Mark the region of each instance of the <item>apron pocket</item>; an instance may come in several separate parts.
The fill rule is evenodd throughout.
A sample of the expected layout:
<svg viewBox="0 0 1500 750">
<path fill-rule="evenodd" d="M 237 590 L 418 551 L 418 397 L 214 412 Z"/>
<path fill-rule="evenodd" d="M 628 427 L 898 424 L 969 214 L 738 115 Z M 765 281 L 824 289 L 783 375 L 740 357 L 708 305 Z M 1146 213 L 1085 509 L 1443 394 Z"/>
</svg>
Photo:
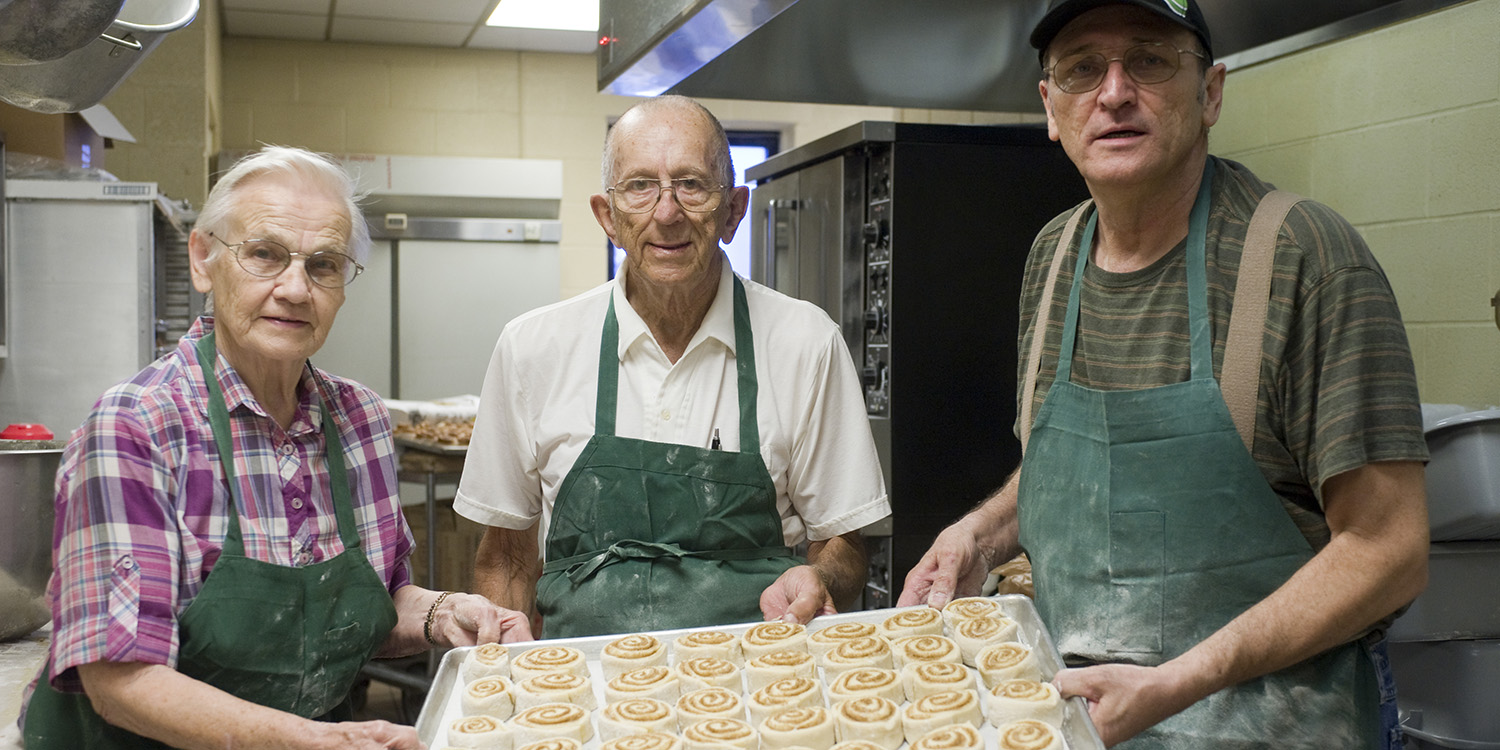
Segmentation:
<svg viewBox="0 0 1500 750">
<path fill-rule="evenodd" d="M 1163 598 L 1165 555 L 1165 514 L 1158 511 L 1110 512 L 1109 528 L 1110 572 L 1111 595 L 1105 611 L 1106 651 L 1112 654 L 1157 655 L 1162 652 Z"/>
</svg>

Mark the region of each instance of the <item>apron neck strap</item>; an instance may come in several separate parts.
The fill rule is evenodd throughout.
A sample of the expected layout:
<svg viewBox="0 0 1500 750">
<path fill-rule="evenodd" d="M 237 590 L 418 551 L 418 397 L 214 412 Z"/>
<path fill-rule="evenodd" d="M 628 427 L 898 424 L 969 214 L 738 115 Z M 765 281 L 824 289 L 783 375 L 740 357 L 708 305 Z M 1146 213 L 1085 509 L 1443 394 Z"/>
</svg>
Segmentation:
<svg viewBox="0 0 1500 750">
<path fill-rule="evenodd" d="M 230 495 L 231 512 L 227 513 L 228 525 L 222 555 L 244 556 L 244 549 L 239 517 L 242 505 L 240 487 L 234 471 L 232 433 L 226 401 L 218 382 L 215 365 L 217 357 L 215 333 L 210 331 L 195 344 L 196 354 L 207 387 L 209 422 Z M 353 514 L 351 496 L 342 443 L 330 409 L 320 396 L 322 417 L 321 424 L 325 438 L 327 468 L 330 475 L 332 495 L 340 537 L 345 549 L 358 549 L 361 545 Z"/>
<path fill-rule="evenodd" d="M 738 276 L 731 274 L 733 285 L 736 361 L 740 424 L 740 442 L 742 452 L 749 446 L 759 446 L 758 421 L 758 383 L 755 370 L 755 356 L 746 294 L 742 283 Z M 615 435 L 619 370 L 619 327 L 614 302 L 614 295 L 611 291 L 601 339 L 596 404 L 595 435 Z"/>
<path fill-rule="evenodd" d="M 1209 158 L 1205 163 L 1198 192 L 1190 214 L 1190 222 L 1186 245 L 1186 268 L 1191 356 L 1190 378 L 1195 379 L 1212 379 L 1212 332 L 1207 303 L 1206 262 L 1206 234 L 1211 205 L 1212 183 L 1215 169 L 1213 159 Z M 1095 210 L 1086 224 L 1080 244 L 1065 320 L 1056 380 L 1069 383 L 1076 338 L 1083 278 L 1091 254 L 1099 214 Z M 1057 253 L 1062 253 L 1067 248 L 1059 246 Z"/>
</svg>

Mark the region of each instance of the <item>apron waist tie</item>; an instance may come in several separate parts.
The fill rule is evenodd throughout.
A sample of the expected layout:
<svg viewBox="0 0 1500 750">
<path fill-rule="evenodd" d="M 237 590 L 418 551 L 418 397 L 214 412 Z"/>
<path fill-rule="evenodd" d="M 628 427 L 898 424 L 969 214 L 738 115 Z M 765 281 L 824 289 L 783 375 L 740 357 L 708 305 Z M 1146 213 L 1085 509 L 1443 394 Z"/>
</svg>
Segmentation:
<svg viewBox="0 0 1500 750">
<path fill-rule="evenodd" d="M 784 546 L 776 547 L 744 548 L 696 551 L 687 550 L 675 544 L 651 542 L 636 540 L 622 540 L 601 551 L 581 554 L 546 562 L 543 568 L 544 575 L 563 571 L 575 585 L 591 578 L 602 567 L 632 559 L 646 560 L 664 558 L 679 558 L 689 557 L 712 560 L 741 560 L 792 556 L 792 548 Z"/>
</svg>

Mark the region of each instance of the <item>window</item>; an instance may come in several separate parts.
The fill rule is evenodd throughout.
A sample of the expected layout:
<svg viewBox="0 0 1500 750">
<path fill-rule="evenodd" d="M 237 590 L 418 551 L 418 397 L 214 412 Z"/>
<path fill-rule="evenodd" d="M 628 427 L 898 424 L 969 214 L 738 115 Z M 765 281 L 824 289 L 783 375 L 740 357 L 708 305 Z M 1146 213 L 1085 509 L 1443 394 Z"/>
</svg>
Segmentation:
<svg viewBox="0 0 1500 750">
<path fill-rule="evenodd" d="M 776 153 L 779 149 L 780 133 L 773 131 L 746 131 L 728 130 L 730 149 L 735 171 L 734 179 L 737 185 L 745 184 L 744 173 L 747 168 L 757 165 Z M 733 241 L 723 246 L 734 271 L 745 278 L 750 278 L 751 234 L 748 215 L 740 224 Z M 609 279 L 614 279 L 624 258 L 624 251 L 606 240 Z"/>
</svg>

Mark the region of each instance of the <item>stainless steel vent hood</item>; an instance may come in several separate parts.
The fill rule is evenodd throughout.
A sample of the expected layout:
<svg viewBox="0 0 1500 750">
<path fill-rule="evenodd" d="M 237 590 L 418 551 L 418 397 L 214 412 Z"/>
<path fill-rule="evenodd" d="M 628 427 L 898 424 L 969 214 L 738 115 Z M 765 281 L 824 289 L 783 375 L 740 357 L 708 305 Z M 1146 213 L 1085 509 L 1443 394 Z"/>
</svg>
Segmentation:
<svg viewBox="0 0 1500 750">
<path fill-rule="evenodd" d="M 601 92 L 642 96 L 676 93 L 699 97 L 945 109 L 1040 112 L 1038 60 L 1026 37 L 1049 3 L 1045 0 L 601 0 L 598 79 Z M 1234 67 L 1396 21 L 1461 0 L 1199 0 L 1215 36 L 1215 53 Z"/>
</svg>

